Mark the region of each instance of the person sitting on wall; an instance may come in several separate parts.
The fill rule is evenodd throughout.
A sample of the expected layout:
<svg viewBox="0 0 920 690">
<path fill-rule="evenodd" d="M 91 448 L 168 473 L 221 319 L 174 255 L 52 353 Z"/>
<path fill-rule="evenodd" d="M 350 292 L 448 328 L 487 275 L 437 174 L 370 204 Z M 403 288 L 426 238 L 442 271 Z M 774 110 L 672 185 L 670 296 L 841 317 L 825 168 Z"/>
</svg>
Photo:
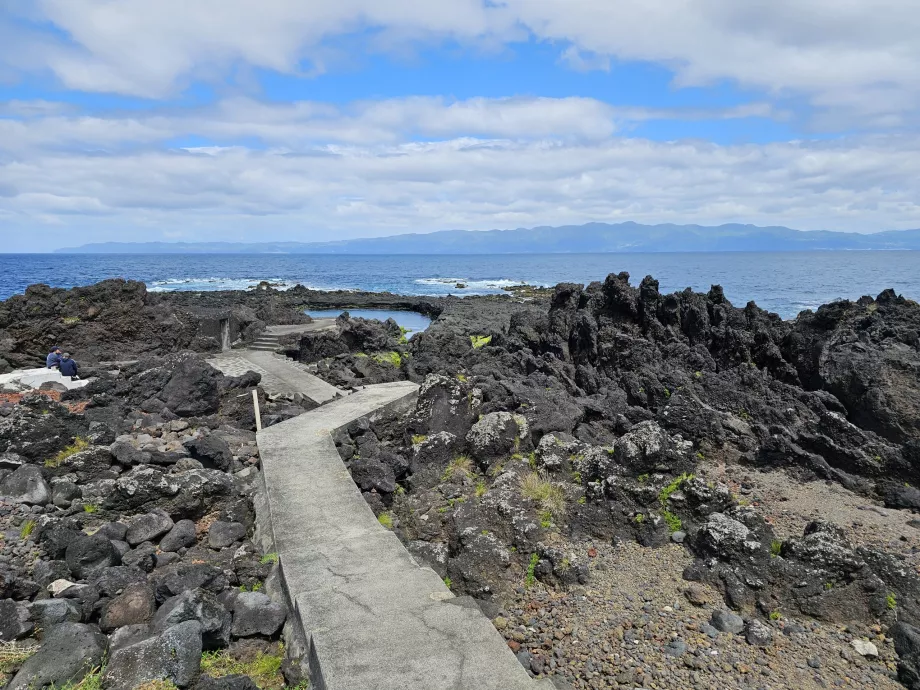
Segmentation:
<svg viewBox="0 0 920 690">
<path fill-rule="evenodd" d="M 71 377 L 71 380 L 79 380 L 78 371 L 78 366 L 69 353 L 64 353 L 61 359 L 59 367 L 61 375 Z"/>
<path fill-rule="evenodd" d="M 62 357 L 62 349 L 58 346 L 53 346 L 46 358 L 46 367 L 49 369 L 59 368 Z"/>
</svg>

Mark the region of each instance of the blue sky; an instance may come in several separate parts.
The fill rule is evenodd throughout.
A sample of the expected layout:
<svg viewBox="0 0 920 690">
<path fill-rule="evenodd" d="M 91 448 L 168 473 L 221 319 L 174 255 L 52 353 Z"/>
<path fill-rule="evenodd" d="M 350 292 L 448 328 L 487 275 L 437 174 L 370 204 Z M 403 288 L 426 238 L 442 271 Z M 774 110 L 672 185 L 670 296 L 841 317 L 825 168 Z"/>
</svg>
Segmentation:
<svg viewBox="0 0 920 690">
<path fill-rule="evenodd" d="M 5 0 L 0 15 L 0 251 L 37 251 L 103 240 L 317 240 L 458 228 L 479 229 L 600 221 L 782 224 L 807 229 L 877 230 L 920 227 L 918 132 L 920 109 L 920 15 L 908 0 L 883 0 L 878 4 L 834 1 L 634 0 L 388 0 L 341 0 L 333 6 L 313 0 L 159 0 Z"/>
</svg>

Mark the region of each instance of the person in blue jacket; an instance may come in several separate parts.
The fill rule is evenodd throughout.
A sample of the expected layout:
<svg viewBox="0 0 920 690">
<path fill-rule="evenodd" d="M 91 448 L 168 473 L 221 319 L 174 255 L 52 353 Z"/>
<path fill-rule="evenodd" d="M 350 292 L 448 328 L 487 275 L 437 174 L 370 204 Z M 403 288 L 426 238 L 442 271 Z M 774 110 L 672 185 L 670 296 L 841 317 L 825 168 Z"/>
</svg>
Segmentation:
<svg viewBox="0 0 920 690">
<path fill-rule="evenodd" d="M 64 353 L 60 362 L 60 374 L 63 376 L 70 376 L 72 380 L 79 379 L 78 372 L 78 365 L 71 357 L 69 353 Z"/>
<path fill-rule="evenodd" d="M 62 357 L 62 349 L 58 346 L 53 346 L 46 358 L 46 367 L 49 369 L 58 368 L 60 365 Z"/>
</svg>

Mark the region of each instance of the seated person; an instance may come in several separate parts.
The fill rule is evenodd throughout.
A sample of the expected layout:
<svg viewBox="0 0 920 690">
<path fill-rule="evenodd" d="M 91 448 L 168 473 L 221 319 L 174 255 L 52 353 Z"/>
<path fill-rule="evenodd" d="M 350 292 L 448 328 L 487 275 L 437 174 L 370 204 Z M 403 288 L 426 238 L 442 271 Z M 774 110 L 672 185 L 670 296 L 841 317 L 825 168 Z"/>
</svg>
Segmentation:
<svg viewBox="0 0 920 690">
<path fill-rule="evenodd" d="M 59 367 L 60 367 L 60 372 L 62 376 L 69 376 L 72 380 L 79 379 L 78 372 L 78 365 L 71 357 L 69 353 L 64 353 L 61 359 Z"/>
<path fill-rule="evenodd" d="M 57 368 L 60 366 L 62 350 L 59 346 L 53 346 L 46 358 L 46 367 L 49 369 Z"/>
</svg>

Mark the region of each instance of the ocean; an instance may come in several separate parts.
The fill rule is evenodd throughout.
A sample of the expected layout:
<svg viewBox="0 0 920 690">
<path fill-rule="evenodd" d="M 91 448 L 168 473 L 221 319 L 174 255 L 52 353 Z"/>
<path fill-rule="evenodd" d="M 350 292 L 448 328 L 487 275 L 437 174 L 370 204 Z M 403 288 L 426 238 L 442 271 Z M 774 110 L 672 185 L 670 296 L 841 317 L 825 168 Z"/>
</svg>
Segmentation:
<svg viewBox="0 0 920 690">
<path fill-rule="evenodd" d="M 727 297 L 738 307 L 751 300 L 786 319 L 830 301 L 876 294 L 889 287 L 909 298 L 920 299 L 920 251 L 833 251 L 825 252 L 772 252 L 467 255 L 180 255 L 0 254 L 0 300 L 21 292 L 32 283 L 44 283 L 58 287 L 84 286 L 112 276 L 144 281 L 151 291 L 245 289 L 265 279 L 289 288 L 298 283 L 317 290 L 348 289 L 423 295 L 468 295 L 502 293 L 502 287 L 523 283 L 538 285 L 603 280 L 607 274 L 628 271 L 635 285 L 647 274 L 659 280 L 662 293 L 690 288 L 704 292 L 713 284 L 722 284 Z"/>
</svg>

